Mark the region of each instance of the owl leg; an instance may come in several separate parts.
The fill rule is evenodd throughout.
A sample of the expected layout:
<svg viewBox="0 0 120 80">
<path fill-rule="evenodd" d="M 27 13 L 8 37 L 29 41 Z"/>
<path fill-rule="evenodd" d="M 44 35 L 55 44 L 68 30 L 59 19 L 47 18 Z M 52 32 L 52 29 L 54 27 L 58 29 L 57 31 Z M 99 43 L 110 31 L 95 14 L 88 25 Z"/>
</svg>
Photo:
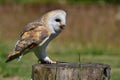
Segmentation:
<svg viewBox="0 0 120 80">
<path fill-rule="evenodd" d="M 35 55 L 37 56 L 38 60 L 39 63 L 48 64 L 53 64 L 57 62 L 51 60 L 47 55 L 45 49 L 45 48 L 40 49 L 42 48 L 37 48 L 39 49 L 35 50 Z"/>
<path fill-rule="evenodd" d="M 55 64 L 56 62 L 57 61 L 53 61 L 45 54 L 47 53 L 42 53 L 40 56 L 40 53 L 38 57 L 38 55 L 36 55 L 38 58 L 38 63 L 49 64 Z"/>
</svg>

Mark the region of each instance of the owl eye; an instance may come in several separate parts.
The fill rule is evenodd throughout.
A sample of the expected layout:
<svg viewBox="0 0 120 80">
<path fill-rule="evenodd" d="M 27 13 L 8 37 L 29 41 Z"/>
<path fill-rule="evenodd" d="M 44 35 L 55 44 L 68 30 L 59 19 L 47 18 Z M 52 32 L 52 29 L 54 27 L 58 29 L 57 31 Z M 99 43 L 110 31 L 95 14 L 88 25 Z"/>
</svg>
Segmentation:
<svg viewBox="0 0 120 80">
<path fill-rule="evenodd" d="M 61 22 L 61 20 L 59 19 L 55 19 L 56 22 Z"/>
</svg>

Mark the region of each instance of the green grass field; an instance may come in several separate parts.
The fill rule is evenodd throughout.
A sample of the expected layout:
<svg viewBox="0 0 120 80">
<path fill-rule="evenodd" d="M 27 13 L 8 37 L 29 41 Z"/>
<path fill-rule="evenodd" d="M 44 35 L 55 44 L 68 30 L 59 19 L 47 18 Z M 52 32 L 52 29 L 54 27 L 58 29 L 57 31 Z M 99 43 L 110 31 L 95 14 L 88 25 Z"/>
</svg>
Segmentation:
<svg viewBox="0 0 120 80">
<path fill-rule="evenodd" d="M 80 55 L 80 61 L 83 62 L 89 62 L 100 63 L 109 64 L 111 67 L 111 80 L 119 80 L 120 78 L 120 66 L 119 61 L 120 63 L 120 57 L 119 59 L 120 53 L 119 55 L 120 50 L 118 48 L 118 51 L 113 49 L 100 49 L 93 47 L 95 48 L 91 47 L 79 47 L 79 45 L 78 44 L 76 48 L 75 46 L 77 45 L 74 45 L 70 46 L 69 44 L 64 46 L 55 47 L 57 46 L 55 44 L 51 43 L 52 44 L 48 47 L 47 51 L 49 56 L 54 60 L 60 61 L 73 62 L 79 62 L 79 53 Z M 6 53 L 12 49 L 12 46 L 11 45 L 7 45 L 2 43 L 0 46 L 0 75 L 4 76 L 3 77 L 3 79 L 9 78 L 10 77 L 19 76 L 20 80 L 30 80 L 31 76 L 31 73 L 32 65 L 37 63 L 37 59 L 33 53 L 32 52 L 27 54 L 27 55 L 24 56 L 20 62 L 17 62 L 17 60 L 15 60 L 11 62 L 6 64 L 5 62 L 6 58 Z M 51 50 L 52 47 L 55 50 Z M 61 45 L 56 43 L 57 45 Z"/>
</svg>

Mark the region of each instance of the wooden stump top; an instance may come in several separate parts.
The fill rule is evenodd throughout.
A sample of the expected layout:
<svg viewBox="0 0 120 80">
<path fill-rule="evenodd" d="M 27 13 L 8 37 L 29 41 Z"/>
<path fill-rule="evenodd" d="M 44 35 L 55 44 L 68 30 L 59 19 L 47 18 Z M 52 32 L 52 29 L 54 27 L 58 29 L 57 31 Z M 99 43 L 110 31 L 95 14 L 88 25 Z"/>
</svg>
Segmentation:
<svg viewBox="0 0 120 80">
<path fill-rule="evenodd" d="M 79 63 L 65 62 L 60 62 L 56 64 L 34 64 L 33 67 L 36 66 L 37 67 L 38 66 L 42 66 L 50 68 L 63 67 L 75 68 L 79 68 L 82 67 L 80 68 L 85 67 L 90 67 L 103 68 L 110 68 L 110 65 L 106 64 L 94 63 Z"/>
<path fill-rule="evenodd" d="M 60 62 L 56 64 L 36 64 L 32 66 L 32 76 L 33 80 L 110 80 L 110 66 L 106 64 L 92 63 L 72 63 L 64 62 Z"/>
</svg>

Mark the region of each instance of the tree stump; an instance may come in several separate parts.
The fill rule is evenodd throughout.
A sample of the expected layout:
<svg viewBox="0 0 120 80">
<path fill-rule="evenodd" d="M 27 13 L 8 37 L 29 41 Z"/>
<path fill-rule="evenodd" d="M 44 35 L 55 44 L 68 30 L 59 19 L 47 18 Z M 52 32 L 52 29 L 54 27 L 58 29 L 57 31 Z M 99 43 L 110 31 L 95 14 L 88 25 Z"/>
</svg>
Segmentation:
<svg viewBox="0 0 120 80">
<path fill-rule="evenodd" d="M 53 64 L 36 64 L 32 66 L 32 80 L 110 80 L 110 66 L 106 64 L 89 63 L 66 63 L 68 62 L 64 63 L 60 62 L 61 63 Z"/>
</svg>

